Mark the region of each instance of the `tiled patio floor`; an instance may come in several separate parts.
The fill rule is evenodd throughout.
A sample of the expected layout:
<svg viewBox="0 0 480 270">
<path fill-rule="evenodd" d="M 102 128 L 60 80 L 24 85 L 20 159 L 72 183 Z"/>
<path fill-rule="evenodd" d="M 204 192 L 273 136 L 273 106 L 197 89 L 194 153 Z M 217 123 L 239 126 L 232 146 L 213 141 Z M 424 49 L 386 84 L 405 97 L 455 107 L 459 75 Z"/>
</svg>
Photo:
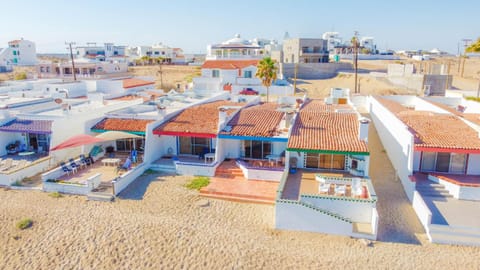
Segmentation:
<svg viewBox="0 0 480 270">
<path fill-rule="evenodd" d="M 241 173 L 241 170 L 236 166 L 235 161 L 224 161 L 217 169 L 216 176 L 210 179 L 210 184 L 200 190 L 201 195 L 214 198 L 245 202 L 258 203 L 275 204 L 276 194 L 279 182 L 255 180 L 246 180 Z"/>
</svg>

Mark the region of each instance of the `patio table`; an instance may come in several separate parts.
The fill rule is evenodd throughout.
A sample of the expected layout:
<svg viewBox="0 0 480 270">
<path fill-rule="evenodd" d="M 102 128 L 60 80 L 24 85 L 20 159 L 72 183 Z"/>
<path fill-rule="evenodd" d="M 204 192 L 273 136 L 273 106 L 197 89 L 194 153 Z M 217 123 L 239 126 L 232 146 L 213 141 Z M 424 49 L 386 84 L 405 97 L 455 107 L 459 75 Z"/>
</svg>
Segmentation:
<svg viewBox="0 0 480 270">
<path fill-rule="evenodd" d="M 119 166 L 120 162 L 120 159 L 118 158 L 104 158 L 106 159 L 102 159 L 101 161 L 104 166 Z"/>
<path fill-rule="evenodd" d="M 206 153 L 204 156 L 205 162 L 206 164 L 208 160 L 211 160 L 213 162 L 215 159 L 215 153 Z"/>
<path fill-rule="evenodd" d="M 274 161 L 276 165 L 277 163 L 278 165 L 279 160 L 280 162 L 281 157 L 280 155 L 276 155 L 270 154 L 271 155 L 266 155 L 266 158 L 270 161 Z"/>
</svg>

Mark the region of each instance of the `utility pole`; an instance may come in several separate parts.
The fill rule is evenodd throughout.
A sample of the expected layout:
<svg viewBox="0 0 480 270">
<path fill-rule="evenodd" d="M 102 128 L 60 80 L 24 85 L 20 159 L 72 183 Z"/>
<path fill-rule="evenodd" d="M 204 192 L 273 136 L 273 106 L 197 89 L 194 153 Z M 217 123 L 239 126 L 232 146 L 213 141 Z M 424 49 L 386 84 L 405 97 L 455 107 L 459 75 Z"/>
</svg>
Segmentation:
<svg viewBox="0 0 480 270">
<path fill-rule="evenodd" d="M 160 77 L 160 89 L 164 90 L 163 89 L 163 74 L 162 65 L 163 64 L 159 63 L 159 71 L 158 69 L 157 73 Z"/>
<path fill-rule="evenodd" d="M 74 59 L 72 49 L 72 45 L 74 45 L 77 43 L 73 42 L 65 42 L 65 44 L 69 46 L 70 53 L 70 57 L 72 62 L 72 71 L 74 79 L 75 82 L 76 80 L 75 66 Z"/>
<path fill-rule="evenodd" d="M 354 78 L 355 80 L 355 88 L 354 93 L 359 93 L 358 84 L 358 33 L 359 35 L 358 31 L 354 31 L 354 38 L 353 36 L 354 45 L 353 43 L 354 49 L 354 55 L 353 55 L 355 74 Z"/>
<path fill-rule="evenodd" d="M 466 39 L 466 38 L 461 40 L 464 42 L 463 57 L 462 56 L 463 60 L 462 66 L 461 68 L 460 77 L 463 78 L 464 72 L 464 68 L 466 60 L 466 48 L 467 48 L 469 43 L 473 40 L 470 39 Z"/>
</svg>

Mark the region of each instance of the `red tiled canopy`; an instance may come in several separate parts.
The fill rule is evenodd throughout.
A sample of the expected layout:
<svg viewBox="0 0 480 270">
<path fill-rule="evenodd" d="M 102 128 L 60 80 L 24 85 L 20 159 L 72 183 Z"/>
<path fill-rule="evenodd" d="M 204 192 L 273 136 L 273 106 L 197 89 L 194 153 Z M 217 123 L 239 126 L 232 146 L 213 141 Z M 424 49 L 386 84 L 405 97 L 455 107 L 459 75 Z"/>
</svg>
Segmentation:
<svg viewBox="0 0 480 270">
<path fill-rule="evenodd" d="M 140 133 L 145 133 L 147 125 L 154 120 L 137 119 L 133 119 L 111 118 L 104 118 L 90 129 L 94 130 L 117 131 L 133 132 Z"/>
</svg>

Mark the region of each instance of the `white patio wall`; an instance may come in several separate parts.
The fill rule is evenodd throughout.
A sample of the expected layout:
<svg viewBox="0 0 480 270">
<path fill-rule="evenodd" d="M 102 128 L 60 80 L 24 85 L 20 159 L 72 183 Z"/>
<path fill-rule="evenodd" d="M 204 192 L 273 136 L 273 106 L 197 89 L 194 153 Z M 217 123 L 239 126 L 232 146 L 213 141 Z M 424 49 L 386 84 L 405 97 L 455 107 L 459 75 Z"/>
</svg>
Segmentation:
<svg viewBox="0 0 480 270">
<path fill-rule="evenodd" d="M 129 185 L 134 181 L 147 170 L 149 166 L 145 163 L 143 163 L 136 167 L 112 181 L 114 195 L 117 195 L 122 191 Z"/>
<path fill-rule="evenodd" d="M 4 185 L 7 186 L 11 185 L 17 181 L 20 181 L 25 178 L 33 176 L 40 172 L 45 170 L 49 167 L 50 159 L 49 157 L 45 157 L 37 160 L 27 166 L 17 170 L 13 171 L 4 172 L 0 173 L 0 185 Z"/>
<path fill-rule="evenodd" d="M 278 229 L 303 231 L 307 231 L 332 234 L 348 236 L 352 235 L 352 224 L 349 222 L 341 220 L 337 218 L 296 203 L 290 203 L 279 201 L 277 201 L 275 207 L 275 228 Z"/>
<path fill-rule="evenodd" d="M 350 219 L 354 222 L 366 223 L 370 223 L 372 220 L 373 209 L 375 208 L 375 202 L 367 201 L 353 200 L 341 198 L 314 196 L 310 196 L 301 194 L 301 201 L 309 203 L 319 208 L 324 209 L 328 211 L 333 212 Z"/>
<path fill-rule="evenodd" d="M 396 172 L 396 174 L 400 179 L 409 200 L 412 201 L 415 188 L 415 183 L 410 181 L 409 176 L 412 175 L 413 169 L 413 149 L 414 145 L 413 136 L 408 130 L 407 126 L 402 122 L 398 118 L 375 99 L 370 96 L 367 100 L 370 115 L 374 123 L 381 141 L 392 164 Z"/>
</svg>

